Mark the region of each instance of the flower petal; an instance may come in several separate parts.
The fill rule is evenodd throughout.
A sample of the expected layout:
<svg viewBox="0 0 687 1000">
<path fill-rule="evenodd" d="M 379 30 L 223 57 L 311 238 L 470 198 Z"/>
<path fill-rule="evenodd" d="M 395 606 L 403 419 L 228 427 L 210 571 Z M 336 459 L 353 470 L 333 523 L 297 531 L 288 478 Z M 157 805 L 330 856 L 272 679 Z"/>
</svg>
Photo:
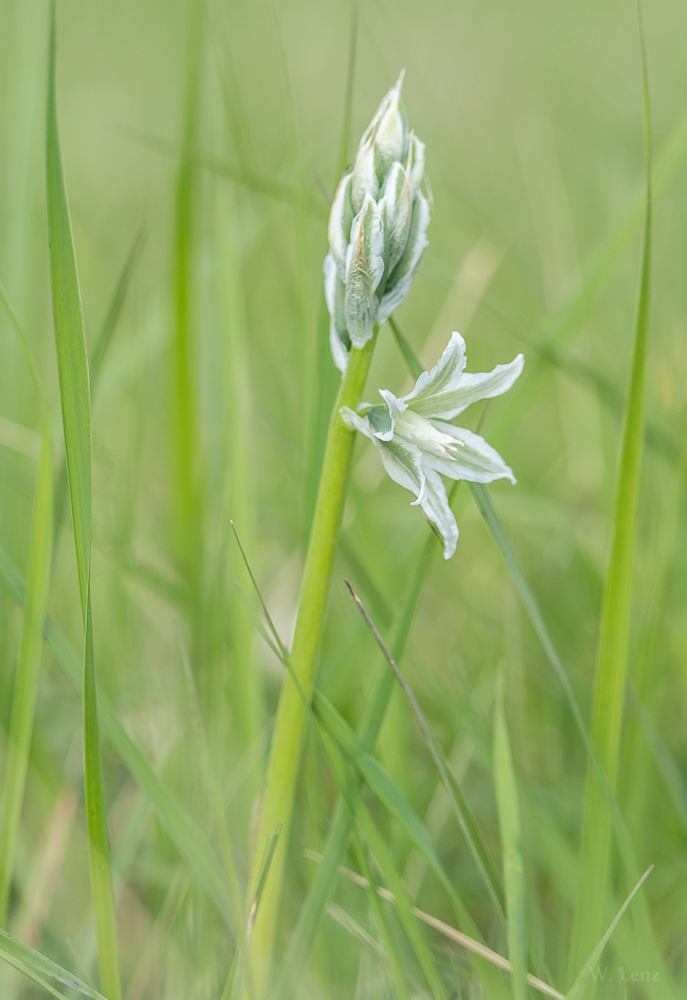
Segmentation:
<svg viewBox="0 0 687 1000">
<path fill-rule="evenodd" d="M 410 171 L 405 169 L 400 162 L 395 162 L 391 168 L 384 189 L 384 199 L 386 207 L 385 220 L 385 271 L 391 274 L 402 255 L 407 243 L 411 224 L 413 198 Z"/>
<path fill-rule="evenodd" d="M 435 396 L 457 389 L 461 382 L 466 364 L 466 345 L 462 336 L 457 332 L 453 332 L 447 346 L 443 352 L 439 362 L 428 372 L 421 373 L 413 390 L 401 398 L 411 409 L 423 416 L 427 415 L 422 407 L 430 405 Z"/>
<path fill-rule="evenodd" d="M 403 159 L 406 152 L 408 129 L 401 99 L 401 90 L 405 71 L 402 71 L 396 84 L 389 93 L 387 104 L 374 131 L 374 136 L 379 170 L 382 177 L 385 175 L 393 162 Z"/>
<path fill-rule="evenodd" d="M 380 326 L 401 303 L 407 294 L 424 250 L 428 243 L 426 233 L 431 217 L 428 201 L 419 191 L 414 200 L 409 231 L 405 248 L 396 266 L 389 276 L 380 305 L 378 321 Z"/>
<path fill-rule="evenodd" d="M 411 172 L 411 180 L 413 192 L 413 197 L 417 193 L 424 173 L 425 161 L 425 144 L 412 133 L 411 138 L 412 161 Z"/>
<path fill-rule="evenodd" d="M 356 213 L 361 210 L 368 195 L 375 199 L 379 196 L 380 186 L 376 171 L 374 137 L 372 136 L 365 144 L 361 144 L 354 163 L 352 174 L 352 201 L 353 209 Z"/>
<path fill-rule="evenodd" d="M 421 452 L 413 445 L 398 440 L 382 441 L 373 436 L 372 440 L 380 454 L 387 473 L 393 481 L 414 493 L 417 498 L 411 505 L 418 505 L 424 502 L 425 495 L 425 473 L 421 464 Z"/>
<path fill-rule="evenodd" d="M 342 406 L 339 411 L 340 414 L 345 423 L 352 429 L 358 431 L 368 438 L 373 439 L 373 435 L 366 417 L 361 416 L 347 406 Z"/>
<path fill-rule="evenodd" d="M 393 435 L 396 422 L 407 407 L 404 403 L 397 398 L 391 391 L 382 389 L 379 392 L 385 402 L 388 413 L 391 431 L 389 438 Z"/>
<path fill-rule="evenodd" d="M 335 366 L 343 373 L 346 371 L 351 343 L 347 330 L 344 310 L 345 292 L 345 286 L 339 275 L 336 263 L 331 251 L 326 256 L 323 267 L 325 296 L 330 316 L 330 345 Z"/>
<path fill-rule="evenodd" d="M 451 456 L 442 457 L 427 453 L 423 453 L 423 463 L 426 468 L 432 469 L 454 480 L 463 479 L 470 482 L 489 483 L 497 479 L 508 478 L 514 485 L 516 480 L 511 469 L 496 451 L 483 438 L 469 430 L 438 420 L 433 419 L 429 422 L 443 433 L 453 438 L 457 445 L 455 453 Z"/>
<path fill-rule="evenodd" d="M 352 176 L 349 172 L 342 179 L 338 187 L 331 205 L 328 227 L 328 239 L 331 250 L 340 278 L 345 280 L 346 258 L 347 247 L 350 240 L 351 225 L 354 217 L 352 198 Z"/>
<path fill-rule="evenodd" d="M 362 209 L 353 221 L 351 229 L 351 242 L 348 246 L 346 268 L 346 286 L 344 308 L 347 330 L 355 347 L 362 348 L 372 335 L 378 313 L 379 301 L 375 294 L 384 270 L 383 250 L 384 246 L 383 224 L 384 202 L 379 204 L 367 193 Z"/>
<path fill-rule="evenodd" d="M 423 457 L 423 470 L 425 474 L 425 493 L 421 506 L 426 515 L 438 528 L 444 540 L 444 558 L 448 559 L 454 554 L 459 533 L 455 518 L 450 508 L 444 484 L 439 474 L 428 467 Z"/>
<path fill-rule="evenodd" d="M 361 404 L 360 411 L 362 414 L 364 406 L 364 414 L 374 435 L 380 440 L 387 441 L 392 439 L 394 434 L 394 425 L 388 409 L 384 404 L 369 405 L 371 404 Z"/>
<path fill-rule="evenodd" d="M 411 403 L 412 409 L 421 415 L 427 417 L 436 417 L 445 420 L 453 419 L 475 401 L 492 398 L 506 392 L 520 375 L 524 365 L 524 356 L 520 353 L 511 363 L 497 366 L 489 373 L 463 373 L 454 384 L 423 398 Z"/>
</svg>

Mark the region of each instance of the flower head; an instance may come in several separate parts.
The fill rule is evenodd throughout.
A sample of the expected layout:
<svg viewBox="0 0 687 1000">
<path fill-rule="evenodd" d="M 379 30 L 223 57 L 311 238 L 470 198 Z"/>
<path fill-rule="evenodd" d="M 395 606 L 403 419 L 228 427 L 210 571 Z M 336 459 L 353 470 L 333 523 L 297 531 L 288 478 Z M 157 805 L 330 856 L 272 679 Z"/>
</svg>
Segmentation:
<svg viewBox="0 0 687 1000">
<path fill-rule="evenodd" d="M 490 373 L 466 373 L 466 346 L 461 334 L 454 332 L 437 365 L 420 375 L 413 390 L 405 396 L 397 397 L 388 390 L 380 390 L 383 404 L 362 403 L 356 412 L 345 406 L 341 410 L 341 416 L 347 424 L 370 438 L 379 452 L 387 472 L 394 481 L 416 494 L 414 505 L 419 505 L 441 533 L 445 544 L 444 555 L 447 560 L 455 553 L 458 531 L 441 476 L 456 480 L 463 479 L 471 482 L 488 483 L 501 478 L 516 482 L 513 472 L 500 456 L 483 438 L 469 430 L 457 427 L 450 422 L 473 402 L 501 395 L 509 389 L 522 371 L 524 359 L 521 353 L 509 364 L 496 366 Z"/>
<path fill-rule="evenodd" d="M 420 190 L 424 169 L 424 145 L 409 129 L 401 98 L 402 74 L 384 98 L 362 138 L 352 168 L 344 174 L 332 202 L 328 230 L 330 250 L 324 262 L 325 292 L 331 319 L 330 340 L 334 361 L 341 371 L 345 371 L 351 346 L 361 349 L 371 337 L 376 323 L 381 325 L 405 298 L 427 242 L 426 232 L 430 219 L 429 203 Z"/>
</svg>

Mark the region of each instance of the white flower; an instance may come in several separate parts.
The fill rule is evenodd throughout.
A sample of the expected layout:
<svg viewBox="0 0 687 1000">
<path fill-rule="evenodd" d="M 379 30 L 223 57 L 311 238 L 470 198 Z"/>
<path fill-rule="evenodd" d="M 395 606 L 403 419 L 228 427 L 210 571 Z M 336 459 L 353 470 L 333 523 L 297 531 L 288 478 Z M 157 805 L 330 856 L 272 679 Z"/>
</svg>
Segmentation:
<svg viewBox="0 0 687 1000">
<path fill-rule="evenodd" d="M 444 538 L 444 558 L 449 559 L 455 551 L 458 531 L 441 476 L 456 480 L 463 479 L 471 482 L 488 483 L 501 478 L 516 482 L 513 472 L 500 456 L 483 438 L 469 430 L 457 427 L 449 422 L 474 402 L 500 395 L 509 389 L 521 373 L 524 363 L 523 355 L 519 354 L 510 364 L 498 365 L 489 373 L 466 374 L 466 346 L 461 334 L 454 332 L 437 365 L 429 372 L 422 372 L 412 392 L 399 398 L 387 390 L 380 390 L 384 404 L 361 403 L 357 413 L 347 407 L 341 407 L 341 416 L 347 424 L 370 438 L 379 452 L 387 472 L 393 480 L 417 495 L 413 505 L 419 505 L 430 520 L 434 522 Z"/>
<path fill-rule="evenodd" d="M 344 175 L 333 198 L 328 225 L 329 252 L 324 262 L 325 294 L 330 314 L 330 342 L 335 364 L 344 373 L 351 347 L 362 348 L 373 335 L 375 324 L 382 325 L 407 294 L 427 241 L 426 232 L 430 219 L 430 205 L 419 189 L 424 171 L 424 145 L 409 129 L 401 100 L 402 72 L 397 82 L 386 95 L 362 138 L 351 170 Z"/>
</svg>

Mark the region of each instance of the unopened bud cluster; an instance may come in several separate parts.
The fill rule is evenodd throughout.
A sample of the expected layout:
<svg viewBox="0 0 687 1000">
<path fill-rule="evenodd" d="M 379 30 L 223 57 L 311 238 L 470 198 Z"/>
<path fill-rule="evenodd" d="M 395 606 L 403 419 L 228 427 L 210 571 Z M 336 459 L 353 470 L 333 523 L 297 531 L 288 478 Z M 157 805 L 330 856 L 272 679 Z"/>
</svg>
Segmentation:
<svg viewBox="0 0 687 1000">
<path fill-rule="evenodd" d="M 409 130 L 401 99 L 402 73 L 398 81 L 385 97 L 361 140 L 352 169 L 344 175 L 335 194 L 330 213 L 328 233 L 330 250 L 324 262 L 325 290 L 330 317 L 330 342 L 335 363 L 341 371 L 345 371 L 351 346 L 361 349 L 372 336 L 375 324 L 382 324 L 406 297 L 426 243 L 426 232 L 430 219 L 429 203 L 420 190 L 424 169 L 424 144 Z"/>
</svg>

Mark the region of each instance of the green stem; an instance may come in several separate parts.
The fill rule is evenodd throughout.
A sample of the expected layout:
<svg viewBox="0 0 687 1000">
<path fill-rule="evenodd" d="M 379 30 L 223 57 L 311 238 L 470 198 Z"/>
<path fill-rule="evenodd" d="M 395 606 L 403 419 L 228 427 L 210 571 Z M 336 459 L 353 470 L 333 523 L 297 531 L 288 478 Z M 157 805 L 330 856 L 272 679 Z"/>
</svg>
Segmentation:
<svg viewBox="0 0 687 1000">
<path fill-rule="evenodd" d="M 307 556 L 291 657 L 292 669 L 307 697 L 311 695 L 321 642 L 335 554 L 345 501 L 355 433 L 342 421 L 339 410 L 343 405 L 355 409 L 360 401 L 367 378 L 377 335 L 377 329 L 372 337 L 362 350 L 352 349 L 347 370 L 342 382 L 330 422 L 320 483 Z M 264 995 L 281 890 L 297 774 L 305 726 L 305 709 L 293 679 L 285 675 L 276 717 L 268 776 L 262 808 L 255 858 L 262 858 L 267 838 L 282 818 L 284 825 L 263 892 L 252 935 L 251 954 L 258 997 Z"/>
</svg>

